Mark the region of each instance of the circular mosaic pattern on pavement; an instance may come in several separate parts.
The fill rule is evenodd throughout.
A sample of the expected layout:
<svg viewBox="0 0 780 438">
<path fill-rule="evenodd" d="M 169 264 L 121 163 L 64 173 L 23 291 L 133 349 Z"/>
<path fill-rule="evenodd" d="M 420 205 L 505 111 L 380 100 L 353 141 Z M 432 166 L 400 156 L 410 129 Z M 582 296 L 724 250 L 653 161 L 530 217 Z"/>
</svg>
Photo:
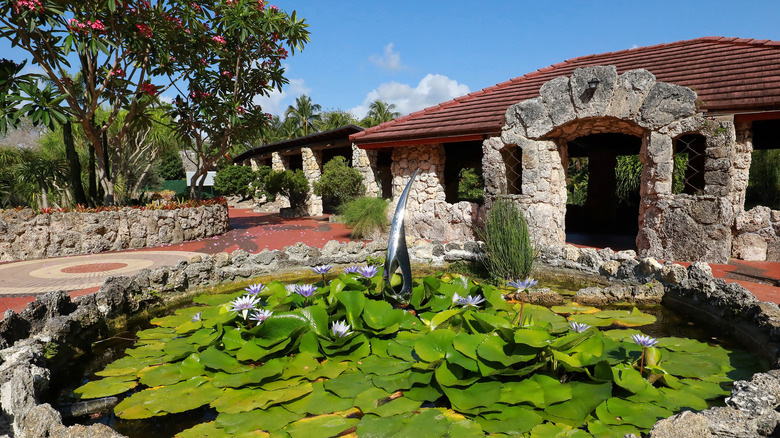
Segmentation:
<svg viewBox="0 0 780 438">
<path fill-rule="evenodd" d="M 109 276 L 132 275 L 143 269 L 154 269 L 161 266 L 174 266 L 180 261 L 205 255 L 201 253 L 181 251 L 132 251 L 132 252 L 86 255 L 25 261 L 0 264 L 0 295 L 36 294 L 60 290 L 68 291 L 84 289 L 102 285 L 103 281 Z"/>
</svg>

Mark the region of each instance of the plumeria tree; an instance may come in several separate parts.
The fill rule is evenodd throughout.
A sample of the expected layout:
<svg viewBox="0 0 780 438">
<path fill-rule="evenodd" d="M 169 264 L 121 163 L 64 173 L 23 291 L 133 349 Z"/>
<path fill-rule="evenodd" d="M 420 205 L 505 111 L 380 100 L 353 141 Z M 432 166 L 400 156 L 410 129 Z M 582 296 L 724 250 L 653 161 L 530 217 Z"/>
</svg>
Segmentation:
<svg viewBox="0 0 780 438">
<path fill-rule="evenodd" d="M 308 25 L 293 12 L 289 15 L 274 6 L 267 6 L 264 1 L 228 0 L 222 3 L 216 2 L 212 5 L 214 13 L 210 27 L 204 26 L 202 40 L 192 39 L 186 64 L 193 67 L 182 71 L 188 83 L 186 90 L 180 87 L 173 114 L 178 120 L 179 134 L 191 140 L 192 147 L 199 157 L 199 169 L 190 181 L 194 196 L 198 194 L 208 170 L 227 154 L 233 144 L 249 143 L 257 138 L 263 127 L 271 123 L 272 117 L 256 103 L 258 96 L 267 96 L 274 89 L 280 90 L 288 81 L 284 76 L 283 60 L 308 41 Z"/>
<path fill-rule="evenodd" d="M 181 133 L 195 139 L 209 140 L 220 145 L 240 140 L 235 126 L 253 123 L 266 116 L 250 103 L 254 95 L 267 93 L 285 83 L 280 61 L 287 56 L 287 49 L 299 48 L 309 39 L 304 22 L 266 5 L 264 0 L 208 0 L 195 2 L 179 0 L 158 0 L 153 5 L 147 0 L 104 0 L 87 2 L 72 0 L 0 0 L 0 35 L 11 40 L 12 44 L 27 51 L 64 102 L 64 115 L 79 124 L 95 148 L 99 179 L 104 190 L 106 203 L 113 203 L 116 178 L 110 159 L 121 155 L 107 152 L 121 149 L 126 137 L 131 134 L 134 119 L 162 93 L 175 84 L 189 80 L 189 92 L 180 98 L 179 116 L 197 113 L 198 117 L 184 118 Z M 110 116 L 102 124 L 94 123 L 98 108 L 105 108 Z M 83 92 L 73 82 L 69 73 L 80 72 L 84 78 Z M 119 128 L 108 132 L 119 116 L 120 110 L 127 111 Z M 248 86 L 261 85 L 247 98 Z M 237 96 L 227 98 L 228 89 Z M 220 129 L 205 128 L 207 123 Z"/>
</svg>

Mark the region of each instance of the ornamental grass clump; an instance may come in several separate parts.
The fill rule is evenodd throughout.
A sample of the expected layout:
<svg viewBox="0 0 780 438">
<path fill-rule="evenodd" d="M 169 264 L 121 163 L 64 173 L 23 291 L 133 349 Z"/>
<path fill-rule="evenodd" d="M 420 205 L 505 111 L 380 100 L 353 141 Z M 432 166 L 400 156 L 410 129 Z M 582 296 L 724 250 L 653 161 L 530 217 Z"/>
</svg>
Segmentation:
<svg viewBox="0 0 780 438">
<path fill-rule="evenodd" d="M 383 232 L 388 228 L 387 209 L 389 202 L 381 198 L 363 197 L 359 197 L 348 202 L 342 205 L 340 210 L 343 220 L 348 226 L 352 228 L 351 236 L 357 239 L 368 237 L 377 232 Z"/>
<path fill-rule="evenodd" d="M 477 231 L 477 235 L 485 243 L 481 261 L 493 279 L 497 280 L 528 277 L 532 270 L 535 256 L 526 221 L 523 215 L 511 201 L 499 198 L 495 200 L 485 217 L 483 227 Z"/>
<path fill-rule="evenodd" d="M 603 310 L 571 303 L 550 308 L 525 304 L 528 323 L 520 327 L 514 320 L 522 304 L 504 300 L 502 289 L 452 273 L 416 279 L 404 308 L 382 300 L 381 274 L 364 268 L 355 273 L 341 273 L 321 288 L 303 284 L 288 289 L 281 281 L 269 281 L 257 295 L 246 295 L 243 289 L 227 295 L 205 294 L 194 299 L 195 305 L 151 321 L 153 328 L 137 332 L 138 342 L 127 354 L 97 373 L 100 379 L 89 382 L 73 391 L 82 400 L 116 395 L 122 399 L 113 411 L 120 420 L 151 419 L 156 424 L 170 417 L 179 437 L 276 436 L 305 437 L 334 436 L 410 436 L 439 437 L 528 436 L 617 437 L 646 434 L 657 420 L 683 410 L 701 411 L 726 394 L 733 379 L 749 377 L 757 368 L 736 368 L 752 362 L 743 355 L 693 340 L 674 337 L 649 339 L 635 328 L 654 322 L 655 318 L 638 310 Z M 186 418 L 202 418 L 202 423 L 188 429 L 174 413 L 185 413 Z M 248 325 L 242 312 L 246 309 L 254 326 Z"/>
</svg>

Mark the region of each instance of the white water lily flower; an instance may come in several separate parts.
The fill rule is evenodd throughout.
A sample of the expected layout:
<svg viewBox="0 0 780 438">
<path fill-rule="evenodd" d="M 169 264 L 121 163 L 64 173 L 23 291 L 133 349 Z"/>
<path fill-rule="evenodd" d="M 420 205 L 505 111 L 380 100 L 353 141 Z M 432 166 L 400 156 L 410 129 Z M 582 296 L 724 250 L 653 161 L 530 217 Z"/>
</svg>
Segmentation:
<svg viewBox="0 0 780 438">
<path fill-rule="evenodd" d="M 477 307 L 486 300 L 480 295 L 474 296 L 470 295 L 464 298 L 460 296 L 456 303 L 465 307 Z"/>
<path fill-rule="evenodd" d="M 260 302 L 260 297 L 253 295 L 244 295 L 230 302 L 230 306 L 229 310 L 233 312 L 240 312 L 245 320 L 250 310 L 254 310 L 258 306 Z"/>
<path fill-rule="evenodd" d="M 249 318 L 259 324 L 263 323 L 265 320 L 273 314 L 273 312 L 269 310 L 265 309 L 261 309 L 257 310 L 254 310 Z"/>
<path fill-rule="evenodd" d="M 591 327 L 591 326 L 586 324 L 572 321 L 570 321 L 569 324 L 571 330 L 577 333 L 581 333 Z"/>
<path fill-rule="evenodd" d="M 336 337 L 344 337 L 352 333 L 350 330 L 352 328 L 344 321 L 336 321 L 332 323 L 331 330 L 332 334 Z"/>
</svg>

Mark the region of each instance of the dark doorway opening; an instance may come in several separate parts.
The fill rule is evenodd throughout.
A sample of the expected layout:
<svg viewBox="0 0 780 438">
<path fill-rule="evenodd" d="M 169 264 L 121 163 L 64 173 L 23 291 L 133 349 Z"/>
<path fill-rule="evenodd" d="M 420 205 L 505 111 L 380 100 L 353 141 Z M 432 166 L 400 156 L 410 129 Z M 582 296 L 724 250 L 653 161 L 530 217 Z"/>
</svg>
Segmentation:
<svg viewBox="0 0 780 438">
<path fill-rule="evenodd" d="M 746 192 L 745 209 L 748 210 L 759 205 L 769 207 L 774 210 L 780 210 L 780 120 L 762 120 L 752 122 L 753 134 L 753 149 L 748 184 Z"/>
<path fill-rule="evenodd" d="M 297 153 L 299 154 L 289 155 L 283 156 L 286 163 L 286 169 L 294 171 L 297 170 L 303 170 L 303 162 L 301 153 Z"/>
<path fill-rule="evenodd" d="M 614 249 L 635 249 L 635 239 L 638 231 L 639 193 L 642 166 L 638 156 L 641 145 L 641 138 L 632 135 L 617 133 L 587 135 L 568 142 L 568 158 L 567 188 L 568 196 L 566 215 L 567 242 L 599 247 L 610 247 Z"/>
<path fill-rule="evenodd" d="M 335 157 L 338 156 L 344 157 L 346 159 L 349 166 L 352 166 L 352 152 L 351 147 L 339 147 L 337 148 L 330 148 L 321 150 L 321 162 L 323 166 Z"/>
<path fill-rule="evenodd" d="M 476 202 L 480 204 L 484 202 L 484 183 L 482 175 L 482 141 L 471 141 L 470 142 L 444 143 L 445 154 L 444 179 L 445 201 L 452 204 L 462 201 Z"/>
<path fill-rule="evenodd" d="M 392 149 L 382 149 L 377 152 L 376 173 L 376 177 L 381 189 L 381 197 L 384 199 L 388 199 L 392 198 L 392 174 L 391 170 L 392 160 Z"/>
</svg>

